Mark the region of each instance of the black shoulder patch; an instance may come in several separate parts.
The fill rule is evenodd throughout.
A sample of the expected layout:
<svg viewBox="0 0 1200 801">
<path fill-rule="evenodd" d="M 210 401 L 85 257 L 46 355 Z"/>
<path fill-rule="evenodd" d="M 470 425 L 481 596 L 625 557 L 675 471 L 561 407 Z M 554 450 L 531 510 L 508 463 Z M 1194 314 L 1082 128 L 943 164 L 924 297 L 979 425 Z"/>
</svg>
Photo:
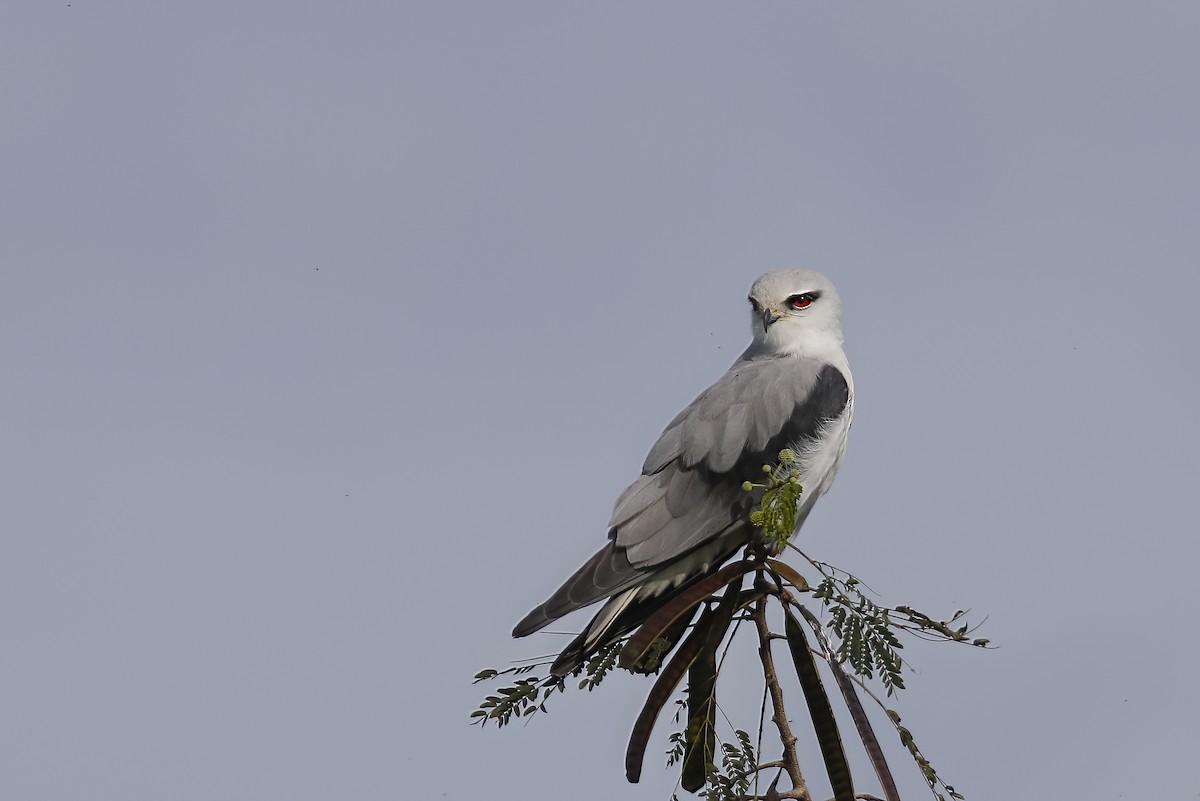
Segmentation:
<svg viewBox="0 0 1200 801">
<path fill-rule="evenodd" d="M 761 451 L 748 451 L 743 453 L 730 473 L 750 477 L 759 473 L 762 465 L 775 463 L 781 450 L 789 445 L 815 439 L 821 426 L 827 421 L 837 418 L 844 410 L 849 400 L 850 390 L 842 371 L 830 364 L 824 364 L 812 389 L 794 408 L 791 416 L 779 433 L 772 437 Z"/>
</svg>

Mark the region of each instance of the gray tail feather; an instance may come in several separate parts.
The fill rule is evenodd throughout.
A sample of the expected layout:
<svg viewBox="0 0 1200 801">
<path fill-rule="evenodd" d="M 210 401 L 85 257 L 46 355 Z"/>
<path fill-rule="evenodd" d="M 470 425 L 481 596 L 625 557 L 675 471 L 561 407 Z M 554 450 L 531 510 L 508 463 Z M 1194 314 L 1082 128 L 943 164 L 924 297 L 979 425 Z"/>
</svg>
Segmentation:
<svg viewBox="0 0 1200 801">
<path fill-rule="evenodd" d="M 621 623 L 625 614 L 634 600 L 638 590 L 634 589 L 614 596 L 592 619 L 580 634 L 572 640 L 551 666 L 551 674 L 557 676 L 565 676 L 577 669 L 591 654 L 620 637 L 628 628 L 628 624 Z"/>
<path fill-rule="evenodd" d="M 551 667 L 550 672 L 552 676 L 565 677 L 578 669 L 599 649 L 617 640 L 637 624 L 630 624 L 622 622 L 620 614 L 601 629 L 593 630 L 605 614 L 605 610 L 601 610 L 582 632 L 571 641 L 555 660 Z"/>
<path fill-rule="evenodd" d="M 698 581 L 702 580 L 706 574 L 699 574 L 678 587 L 659 595 L 638 599 L 625 599 L 620 596 L 614 597 L 563 650 L 551 666 L 551 674 L 560 677 L 568 675 L 581 667 L 593 654 L 639 627 L 657 610 Z M 685 615 L 667 638 L 671 643 L 667 650 L 671 650 L 686 630 L 693 615 Z M 647 670 L 635 668 L 635 672 L 656 672 L 657 666 Z M 615 615 L 610 609 L 615 604 Z M 665 653 L 658 658 L 665 658 Z"/>
<path fill-rule="evenodd" d="M 611 542 L 598 552 L 583 566 L 546 602 L 529 613 L 513 630 L 513 637 L 524 637 L 539 630 L 560 617 L 604 598 L 614 596 L 610 602 L 597 613 L 579 635 L 569 643 L 552 665 L 551 672 L 557 676 L 566 676 L 579 668 L 597 651 L 635 629 L 664 604 L 718 567 L 741 547 L 742 541 L 734 539 L 727 552 L 716 554 L 706 561 L 706 569 L 681 581 L 678 585 L 653 596 L 638 599 L 622 598 L 619 593 L 640 585 L 653 575 L 633 567 L 626 558 L 624 549 Z"/>
<path fill-rule="evenodd" d="M 641 583 L 647 574 L 631 565 L 626 557 L 624 549 L 611 542 L 594 555 L 545 602 L 533 610 L 517 624 L 512 633 L 514 637 L 523 637 L 533 633 L 567 614 Z"/>
</svg>

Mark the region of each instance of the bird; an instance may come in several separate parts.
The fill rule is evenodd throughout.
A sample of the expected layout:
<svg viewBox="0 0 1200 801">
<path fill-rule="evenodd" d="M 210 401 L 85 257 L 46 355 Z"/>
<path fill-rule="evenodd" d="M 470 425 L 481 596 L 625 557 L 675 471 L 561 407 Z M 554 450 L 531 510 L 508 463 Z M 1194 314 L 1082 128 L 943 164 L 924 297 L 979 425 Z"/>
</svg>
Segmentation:
<svg viewBox="0 0 1200 801">
<path fill-rule="evenodd" d="M 714 571 L 757 537 L 749 516 L 757 499 L 742 484 L 762 474 L 763 465 L 775 463 L 782 448 L 794 451 L 803 491 L 798 502 L 794 538 L 817 500 L 828 491 L 843 460 L 853 416 L 853 380 L 843 348 L 842 303 L 834 284 L 820 273 L 802 268 L 768 271 L 754 282 L 748 295 L 752 341 L 726 373 L 688 405 L 669 424 L 648 452 L 639 477 L 618 496 L 608 526 L 608 541 L 552 594 L 514 627 L 513 637 L 525 637 L 570 613 L 606 599 L 606 603 L 550 666 L 551 675 L 563 678 L 581 667 L 592 655 L 634 629 L 677 594 Z"/>
</svg>

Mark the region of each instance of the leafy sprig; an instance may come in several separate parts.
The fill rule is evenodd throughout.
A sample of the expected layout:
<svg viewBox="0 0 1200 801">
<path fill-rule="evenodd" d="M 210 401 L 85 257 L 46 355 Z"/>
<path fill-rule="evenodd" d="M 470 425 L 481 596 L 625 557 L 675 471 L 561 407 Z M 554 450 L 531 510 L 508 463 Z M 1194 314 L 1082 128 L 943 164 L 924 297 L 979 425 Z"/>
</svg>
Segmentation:
<svg viewBox="0 0 1200 801">
<path fill-rule="evenodd" d="M 515 719 L 547 712 L 546 702 L 552 695 L 566 691 L 565 678 L 553 676 L 529 676 L 497 690 L 496 694 L 487 696 L 477 709 L 471 713 L 472 723 L 484 726 L 491 721 L 502 727 Z M 594 690 L 611 671 L 626 640 L 622 639 L 602 648 L 571 675 L 584 677 L 579 683 L 579 689 Z M 475 675 L 473 683 L 488 681 L 504 675 L 521 675 L 529 673 L 535 669 L 537 665 L 522 665 L 503 670 L 485 669 Z"/>
<path fill-rule="evenodd" d="M 876 671 L 889 696 L 905 687 L 902 671 L 904 663 L 899 653 L 903 646 L 894 633 L 888 609 L 880 607 L 858 590 L 859 582 L 852 576 L 843 581 L 827 575 L 811 594 L 822 601 L 830 613 L 829 626 L 836 638 L 835 654 L 839 661 L 850 665 L 854 673 L 866 679 L 874 678 Z"/>
<path fill-rule="evenodd" d="M 705 787 L 696 794 L 710 801 L 742 801 L 747 798 L 749 789 L 754 776 L 760 769 L 759 760 L 749 734 L 737 728 L 734 732 L 734 742 L 720 741 L 720 765 L 710 762 L 707 767 Z M 667 764 L 670 768 L 683 759 L 686 747 L 685 732 L 675 731 L 667 738 L 672 747 L 667 751 Z M 678 801 L 678 795 L 674 795 L 673 800 Z"/>
<path fill-rule="evenodd" d="M 763 529 L 762 540 L 774 554 L 781 551 L 795 530 L 798 502 L 803 492 L 799 471 L 796 466 L 797 456 L 791 449 L 783 449 L 779 454 L 779 462 L 775 465 L 764 465 L 761 470 L 767 475 L 764 483 L 745 481 L 742 486 L 747 493 L 762 489 L 763 493 L 758 509 L 751 512 L 750 521 L 754 527 Z"/>
<path fill-rule="evenodd" d="M 709 801 L 740 801 L 747 794 L 752 779 L 758 769 L 759 761 L 749 734 L 740 729 L 734 731 L 735 743 L 721 742 L 721 766 L 710 765 L 705 789 L 700 793 Z"/>
<path fill-rule="evenodd" d="M 932 765 L 919 749 L 910 730 L 903 726 L 899 715 L 893 709 L 886 709 L 886 714 L 896 729 L 903 744 L 916 762 L 937 801 L 946 801 L 946 796 L 960 801 L 964 801 L 964 796 L 956 791 L 954 787 L 945 783 Z M 939 791 L 939 787 L 946 792 L 945 796 Z"/>
<path fill-rule="evenodd" d="M 528 717 L 539 712 L 546 713 L 546 700 L 552 695 L 565 689 L 564 680 L 558 677 L 545 677 L 532 676 L 527 678 L 517 680 L 513 685 L 498 689 L 495 695 L 489 695 L 471 715 L 474 723 L 484 726 L 490 721 L 494 721 L 498 727 L 503 727 L 515 718 Z M 513 670 L 499 671 L 487 669 L 476 674 L 474 683 L 489 680 L 497 676 L 517 671 Z"/>
<path fill-rule="evenodd" d="M 899 651 L 904 647 L 895 634 L 900 630 L 926 640 L 961 642 L 984 648 L 989 646 L 989 639 L 969 637 L 974 629 L 962 620 L 967 610 L 959 610 L 947 621 L 937 620 L 906 605 L 891 607 L 880 606 L 864 592 L 862 582 L 854 575 L 826 563 L 811 559 L 799 551 L 821 574 L 823 579 L 812 592 L 814 598 L 820 599 L 830 615 L 828 625 L 835 636 L 837 661 L 848 664 L 856 675 L 871 680 L 877 672 L 889 696 L 905 687 L 902 672 L 905 662 Z"/>
</svg>

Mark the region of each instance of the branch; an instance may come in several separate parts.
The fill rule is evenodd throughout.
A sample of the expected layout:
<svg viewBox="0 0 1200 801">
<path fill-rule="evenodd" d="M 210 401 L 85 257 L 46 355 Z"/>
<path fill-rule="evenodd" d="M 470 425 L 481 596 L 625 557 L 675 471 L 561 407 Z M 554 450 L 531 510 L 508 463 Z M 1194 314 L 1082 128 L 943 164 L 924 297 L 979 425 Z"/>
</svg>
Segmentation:
<svg viewBox="0 0 1200 801">
<path fill-rule="evenodd" d="M 792 451 L 779 453 L 779 466 L 764 465 L 764 483 L 745 482 L 742 489 L 755 493 L 759 503 L 749 522 L 760 531 L 749 538 L 744 557 L 663 596 L 657 609 L 642 620 L 629 619 L 622 630 L 630 633 L 597 649 L 569 673 L 575 677 L 585 674 L 578 688 L 591 690 L 616 666 L 641 674 L 659 673 L 633 730 L 626 754 L 627 779 L 637 782 L 655 719 L 687 675 L 686 700 L 675 701 L 687 710 L 687 727 L 670 735 L 667 766 L 681 765 L 681 787 L 712 801 L 814 801 L 803 776 L 771 646 L 774 639 L 786 639 L 836 801 L 881 801 L 876 796 L 856 794 L 835 713 L 814 658 L 826 659 L 888 801 L 900 799 L 891 772 L 856 690 L 860 688 L 884 710 L 938 801 L 963 797 L 943 781 L 917 747 L 911 732 L 864 682 L 877 676 L 889 696 L 904 688 L 901 631 L 923 639 L 964 642 L 975 647 L 990 647 L 964 619 L 967 611 L 958 611 L 947 620 L 938 620 L 907 606 L 885 607 L 866 595 L 875 593 L 853 574 L 812 558 L 788 541 L 794 530 L 796 503 L 802 491 Z M 716 683 L 741 621 L 754 621 L 764 681 L 756 744 L 716 704 Z M 489 669 L 476 674 L 476 682 L 509 675 L 523 676 L 485 699 L 470 717 L 481 726 L 493 720 L 498 726 L 545 711 L 547 698 L 566 689 L 565 676 L 529 676 L 538 665 L 528 664 L 500 671 Z M 781 759 L 761 761 L 768 696 L 782 749 Z M 772 557 L 788 546 L 798 553 L 820 574 L 821 582 L 814 587 L 790 565 Z M 780 603 L 784 617 L 784 634 L 770 631 L 767 608 L 772 599 Z M 821 603 L 831 620 L 826 624 L 796 599 L 805 592 Z M 733 731 L 734 740 L 725 741 L 717 731 L 718 712 Z M 777 770 L 763 796 L 757 793 L 763 772 Z M 742 592 L 743 576 L 755 572 L 754 589 Z M 776 788 L 785 772 L 793 785 L 783 793 Z M 820 648 L 814 652 L 809 636 L 816 636 Z"/>
<path fill-rule="evenodd" d="M 800 768 L 796 747 L 797 738 L 790 728 L 784 706 L 784 698 L 770 649 L 772 636 L 768 624 L 766 614 L 766 596 L 759 598 L 755 603 L 751 614 L 756 626 L 759 638 L 759 653 L 763 668 L 764 677 L 772 703 L 773 713 L 772 719 L 779 733 L 783 749 L 783 765 L 793 785 L 793 790 L 786 794 L 779 794 L 781 798 L 795 798 L 801 801 L 812 801 Z"/>
</svg>

